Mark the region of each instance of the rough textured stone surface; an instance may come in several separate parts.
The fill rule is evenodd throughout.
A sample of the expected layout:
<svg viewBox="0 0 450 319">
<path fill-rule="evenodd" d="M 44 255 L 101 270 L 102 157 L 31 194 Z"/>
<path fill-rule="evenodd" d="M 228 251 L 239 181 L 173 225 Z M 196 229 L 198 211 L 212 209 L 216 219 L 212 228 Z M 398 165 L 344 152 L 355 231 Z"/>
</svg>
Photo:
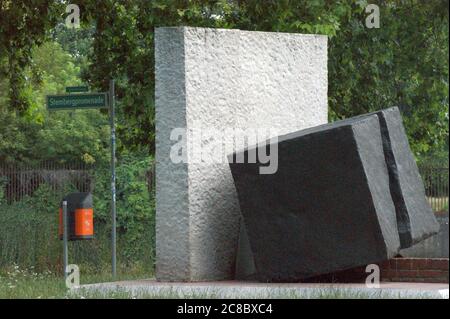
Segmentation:
<svg viewBox="0 0 450 319">
<path fill-rule="evenodd" d="M 400 250 L 400 255 L 404 257 L 429 258 L 449 258 L 449 212 L 436 214 L 436 218 L 440 226 L 440 230 L 438 234 L 408 248 Z"/>
<path fill-rule="evenodd" d="M 176 28 L 157 28 L 155 36 L 156 86 L 156 275 L 158 280 L 210 280 L 231 279 L 234 275 L 240 215 L 236 192 L 228 163 L 213 164 L 203 163 L 173 164 L 169 157 L 170 147 L 175 143 L 169 139 L 171 129 L 179 127 L 191 128 L 200 126 L 215 129 L 261 127 L 270 128 L 279 135 L 321 124 L 327 123 L 327 40 L 326 36 L 180 27 Z M 218 142 L 222 147 L 229 147 L 234 142 L 227 140 Z M 202 145 L 217 142 L 201 140 Z"/>
<path fill-rule="evenodd" d="M 244 222 L 240 222 L 240 231 L 238 245 L 236 263 L 235 280 L 257 280 L 256 270 L 254 262 L 254 258 L 251 249 L 250 244 Z"/>
<path fill-rule="evenodd" d="M 397 107 L 390 108 L 354 117 L 354 119 L 375 115 L 379 118 L 385 158 L 389 173 L 391 195 L 395 206 L 400 240 L 402 249 L 408 248 L 436 234 L 439 230 L 439 225 L 426 198 L 423 182 L 413 155 L 410 149 L 408 139 L 403 124 L 400 112 Z"/>
<path fill-rule="evenodd" d="M 403 125 L 401 115 L 397 107 L 375 112 L 379 117 L 384 149 L 385 157 L 389 172 L 391 193 L 396 209 L 401 248 L 407 248 L 435 234 L 439 231 L 439 225 L 435 217 L 429 204 L 426 199 L 424 185 L 414 158 L 409 146 L 408 140 Z"/>
<path fill-rule="evenodd" d="M 410 149 L 407 137 L 403 125 L 401 115 L 397 107 L 391 108 L 355 117 L 350 120 L 357 120 L 369 116 L 378 115 L 384 153 L 389 175 L 389 185 L 392 199 L 395 207 L 397 223 L 401 247 L 401 254 L 405 256 L 422 257 L 448 257 L 448 223 L 438 223 L 426 199 L 423 182 Z M 256 275 L 249 243 L 244 242 L 249 239 L 246 234 L 242 234 L 239 242 L 240 248 L 238 259 L 237 274 L 237 279 L 253 279 Z M 440 232 L 438 236 L 431 237 L 438 232 L 440 227 Z M 242 231 L 246 231 L 244 226 Z"/>
<path fill-rule="evenodd" d="M 355 119 L 345 120 L 300 131 L 280 137 L 278 141 L 278 171 L 272 175 L 259 175 L 260 163 L 230 163 L 238 194 L 241 210 L 252 250 L 259 279 L 265 281 L 292 281 L 386 260 L 398 253 L 400 246 L 395 209 L 389 189 L 389 176 L 385 160 L 378 116 L 374 115 Z M 244 150 L 246 154 L 251 147 Z"/>
<path fill-rule="evenodd" d="M 168 139 L 170 133 L 173 128 L 186 126 L 186 108 L 182 107 L 186 104 L 185 83 L 184 36 L 182 32 L 176 32 L 176 29 L 156 30 L 155 50 L 156 68 L 155 97 L 156 101 L 156 187 L 156 271 L 157 277 L 162 279 L 183 280 L 188 279 L 190 275 L 189 226 L 188 175 L 188 165 L 181 163 L 175 164 L 170 161 L 169 156 L 171 144 Z"/>
</svg>

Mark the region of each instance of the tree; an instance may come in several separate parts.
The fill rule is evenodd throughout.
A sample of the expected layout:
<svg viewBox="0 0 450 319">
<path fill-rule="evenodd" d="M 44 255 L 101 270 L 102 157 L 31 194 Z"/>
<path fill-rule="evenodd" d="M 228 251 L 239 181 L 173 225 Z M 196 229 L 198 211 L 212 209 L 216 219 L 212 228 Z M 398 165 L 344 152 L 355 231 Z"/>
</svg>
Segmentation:
<svg viewBox="0 0 450 319">
<path fill-rule="evenodd" d="M 32 84 L 27 84 L 26 89 L 33 93 L 33 99 L 25 115 L 20 115 L 16 112 L 0 107 L 0 116 L 2 120 L 0 124 L 0 163 L 25 163 L 30 164 L 45 160 L 61 163 L 81 161 L 100 164 L 108 163 L 109 157 L 109 125 L 107 116 L 101 114 L 99 110 L 87 110 L 48 112 L 45 106 L 45 95 L 50 94 L 63 93 L 66 86 L 81 84 L 80 69 L 75 64 L 74 59 L 55 42 L 47 42 L 33 50 L 32 59 L 34 65 L 40 72 L 40 82 Z M 29 78 L 33 77 L 30 68 L 24 71 L 25 76 Z"/>
<path fill-rule="evenodd" d="M 45 0 L 14 1 L 10 0 L 0 0 L 0 79 L 7 78 L 9 89 L 9 105 L 10 109 L 20 112 L 24 112 L 29 108 L 31 96 L 25 88 L 28 80 L 25 76 L 25 69 L 31 65 L 31 61 L 32 51 L 35 46 L 42 44 L 46 37 L 46 32 L 55 25 L 62 5 L 62 3 L 57 1 Z"/>
<path fill-rule="evenodd" d="M 329 100 L 331 119 L 339 119 L 396 105 L 401 109 L 412 149 L 417 156 L 421 157 L 447 146 L 448 153 L 448 21 L 448 9 L 446 1 L 418 1 L 413 0 L 400 2 L 384 1 L 380 2 L 381 25 L 380 29 L 367 29 L 364 25 L 366 14 L 363 9 L 367 3 L 361 1 L 362 7 L 355 7 L 350 15 L 343 21 L 339 33 L 330 41 L 329 60 Z"/>
</svg>

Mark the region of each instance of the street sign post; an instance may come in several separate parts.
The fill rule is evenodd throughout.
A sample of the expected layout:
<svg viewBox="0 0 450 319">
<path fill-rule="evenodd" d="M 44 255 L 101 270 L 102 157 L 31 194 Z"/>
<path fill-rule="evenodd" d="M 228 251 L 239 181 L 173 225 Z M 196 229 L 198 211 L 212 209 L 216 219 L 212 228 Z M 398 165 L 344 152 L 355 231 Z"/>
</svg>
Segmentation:
<svg viewBox="0 0 450 319">
<path fill-rule="evenodd" d="M 64 266 L 63 271 L 65 282 L 67 279 L 68 253 L 68 222 L 67 205 L 67 201 L 63 201 L 62 205 L 63 219 L 63 268 Z"/>
<path fill-rule="evenodd" d="M 110 80 L 109 86 L 110 108 L 110 116 L 111 138 L 111 203 L 112 231 L 111 235 L 112 261 L 112 273 L 114 279 L 116 276 L 116 183 L 115 160 L 116 145 L 115 126 L 115 84 L 114 80 Z"/>
<path fill-rule="evenodd" d="M 114 279 L 116 276 L 116 182 L 115 159 L 116 146 L 115 125 L 115 85 L 114 80 L 111 80 L 109 84 L 109 92 L 93 93 L 79 93 L 80 92 L 88 92 L 88 87 L 84 86 L 74 87 L 66 87 L 66 93 L 76 93 L 78 94 L 50 95 L 47 96 L 47 107 L 48 111 L 82 109 L 99 108 L 109 108 L 110 114 L 111 144 L 111 209 L 112 227 L 111 238 L 112 274 Z M 64 255 L 64 260 L 66 260 L 67 252 L 66 248 Z"/>
<path fill-rule="evenodd" d="M 79 94 L 53 95 L 47 95 L 47 109 L 52 111 L 55 110 L 80 109 L 99 108 L 108 108 L 108 98 L 107 93 L 81 93 Z"/>
<path fill-rule="evenodd" d="M 71 87 L 66 87 L 66 93 L 80 93 L 87 92 L 89 91 L 88 86 L 73 86 Z"/>
</svg>

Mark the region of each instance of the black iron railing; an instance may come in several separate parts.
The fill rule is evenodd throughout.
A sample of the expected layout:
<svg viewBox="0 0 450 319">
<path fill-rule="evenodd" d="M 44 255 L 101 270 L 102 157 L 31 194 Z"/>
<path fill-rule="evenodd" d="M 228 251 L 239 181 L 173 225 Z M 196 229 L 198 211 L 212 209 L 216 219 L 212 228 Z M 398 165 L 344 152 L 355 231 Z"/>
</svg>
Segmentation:
<svg viewBox="0 0 450 319">
<path fill-rule="evenodd" d="M 424 182 L 425 190 L 427 198 L 431 206 L 435 212 L 441 212 L 448 211 L 449 203 L 449 167 L 424 166 L 420 166 L 420 171 L 422 178 Z"/>
</svg>

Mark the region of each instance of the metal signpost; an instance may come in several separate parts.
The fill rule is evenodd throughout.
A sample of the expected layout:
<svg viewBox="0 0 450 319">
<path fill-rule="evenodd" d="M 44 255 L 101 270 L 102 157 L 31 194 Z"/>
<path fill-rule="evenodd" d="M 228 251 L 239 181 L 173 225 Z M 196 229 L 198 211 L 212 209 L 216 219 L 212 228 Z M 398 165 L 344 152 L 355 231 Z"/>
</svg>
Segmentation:
<svg viewBox="0 0 450 319">
<path fill-rule="evenodd" d="M 114 279 L 116 276 L 116 184 L 115 161 L 116 144 L 115 129 L 115 84 L 113 79 L 109 84 L 109 92 L 93 93 L 85 93 L 89 90 L 87 86 L 82 86 L 66 87 L 66 93 L 77 93 L 75 94 L 53 95 L 47 95 L 47 108 L 49 111 L 78 109 L 103 108 L 109 108 L 110 112 L 111 144 L 111 206 L 112 228 L 111 238 L 112 260 L 112 274 Z M 66 269 L 68 260 L 67 239 L 67 202 L 63 202 L 63 214 L 64 232 L 63 236 L 64 244 L 64 277 L 67 277 Z"/>
<path fill-rule="evenodd" d="M 67 205 L 67 201 L 63 201 L 62 205 L 62 209 L 63 217 L 62 215 L 63 223 L 63 269 L 64 277 L 65 283 L 67 279 L 68 253 L 68 222 Z"/>
<path fill-rule="evenodd" d="M 112 195 L 111 202 L 112 226 L 112 232 L 111 236 L 112 244 L 111 242 L 112 252 L 112 274 L 114 279 L 116 276 L 116 185 L 115 162 L 115 151 L 116 146 L 115 133 L 115 85 L 114 80 L 111 80 L 109 84 L 109 92 L 110 102 L 109 100 L 110 108 L 110 116 L 111 138 L 111 197 Z"/>
</svg>

